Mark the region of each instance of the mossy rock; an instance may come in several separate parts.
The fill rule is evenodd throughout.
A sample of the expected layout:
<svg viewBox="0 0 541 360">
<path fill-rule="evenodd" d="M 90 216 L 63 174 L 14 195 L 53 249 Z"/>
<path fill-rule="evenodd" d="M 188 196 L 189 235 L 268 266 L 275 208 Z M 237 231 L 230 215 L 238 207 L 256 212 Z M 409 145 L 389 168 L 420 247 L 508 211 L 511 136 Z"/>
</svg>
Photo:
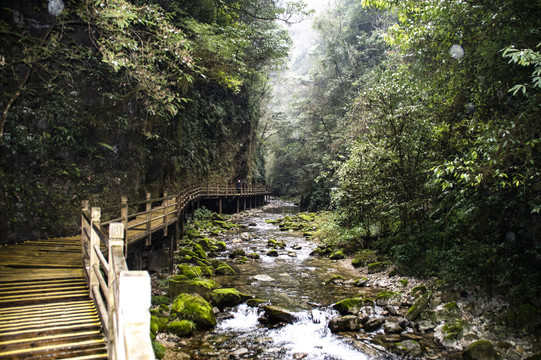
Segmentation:
<svg viewBox="0 0 541 360">
<path fill-rule="evenodd" d="M 221 252 L 226 251 L 227 249 L 226 243 L 223 241 L 217 241 L 216 243 L 215 241 L 216 250 L 214 251 Z"/>
<path fill-rule="evenodd" d="M 177 320 L 170 322 L 167 328 L 168 332 L 170 333 L 181 337 L 191 335 L 195 329 L 196 327 L 195 323 L 193 321 L 187 320 Z"/>
<path fill-rule="evenodd" d="M 234 226 L 231 224 L 221 220 L 213 220 L 212 222 L 214 226 L 216 226 L 222 228 L 226 230 L 230 230 Z"/>
<path fill-rule="evenodd" d="M 355 280 L 353 284 L 354 286 L 361 287 L 365 287 L 368 282 L 368 278 L 364 277 L 363 278 Z"/>
<path fill-rule="evenodd" d="M 220 275 L 236 275 L 236 271 L 227 264 L 226 263 L 222 263 L 217 267 L 215 269 L 215 274 Z"/>
<path fill-rule="evenodd" d="M 246 255 L 246 253 L 244 249 L 236 249 L 229 254 L 229 258 L 233 259 L 234 258 L 241 257 Z"/>
<path fill-rule="evenodd" d="M 275 249 L 270 249 L 272 250 L 268 251 L 266 255 L 272 257 L 278 257 L 279 255 L 278 251 Z"/>
<path fill-rule="evenodd" d="M 323 256 L 324 254 L 323 250 L 320 248 L 319 247 L 315 248 L 315 249 L 311 251 L 309 255 L 312 256 Z"/>
<path fill-rule="evenodd" d="M 329 257 L 329 259 L 334 260 L 336 260 L 345 259 L 345 255 L 342 249 L 341 249 L 332 253 Z"/>
<path fill-rule="evenodd" d="M 225 219 L 222 215 L 215 212 L 214 212 L 210 215 L 210 219 L 213 221 L 225 221 Z"/>
<path fill-rule="evenodd" d="M 164 295 L 152 295 L 151 298 L 151 302 L 154 306 L 155 305 L 169 304 L 170 300 L 168 296 Z"/>
<path fill-rule="evenodd" d="M 193 247 L 193 251 L 198 255 L 196 256 L 202 259 L 207 259 L 208 255 L 207 254 L 204 250 L 201 245 L 197 244 L 194 244 Z"/>
<path fill-rule="evenodd" d="M 187 256 L 192 257 L 197 257 L 197 255 L 194 251 L 184 248 L 180 249 L 179 248 L 177 255 L 178 258 L 183 258 Z"/>
<path fill-rule="evenodd" d="M 263 304 L 267 303 L 267 301 L 262 299 L 256 298 L 251 298 L 246 301 L 246 304 L 251 307 L 257 307 Z"/>
<path fill-rule="evenodd" d="M 352 261 L 352 266 L 357 267 L 366 266 L 371 263 L 375 263 L 377 260 L 377 256 L 376 254 L 373 250 L 365 249 L 357 253 L 354 257 Z"/>
<path fill-rule="evenodd" d="M 295 316 L 287 310 L 279 307 L 270 305 L 266 305 L 264 308 L 265 317 L 272 323 L 279 322 L 283 322 L 293 324 L 295 320 Z"/>
<path fill-rule="evenodd" d="M 432 298 L 432 293 L 429 292 L 424 294 L 414 302 L 414 303 L 408 310 L 406 314 L 406 319 L 410 321 L 414 321 L 420 314 L 423 311 L 427 308 L 431 298 Z"/>
<path fill-rule="evenodd" d="M 192 240 L 202 238 L 204 237 L 200 232 L 194 229 L 193 229 L 190 228 L 185 231 L 185 235 L 188 239 Z"/>
<path fill-rule="evenodd" d="M 307 222 L 311 222 L 315 220 L 315 216 L 312 214 L 301 213 L 296 216 L 301 220 Z"/>
<path fill-rule="evenodd" d="M 325 281 L 325 285 L 331 284 L 332 283 L 336 283 L 342 280 L 343 280 L 343 276 L 339 275 L 335 275 Z"/>
<path fill-rule="evenodd" d="M 399 279 L 398 282 L 404 287 L 406 287 L 408 284 L 408 279 Z"/>
<path fill-rule="evenodd" d="M 336 310 L 342 315 L 354 315 L 358 314 L 360 310 L 364 305 L 364 300 L 361 298 L 349 298 L 336 302 L 332 307 Z"/>
<path fill-rule="evenodd" d="M 169 319 L 166 317 L 159 317 L 157 318 L 158 332 L 163 332 L 166 328 L 167 330 L 168 322 L 169 324 Z"/>
<path fill-rule="evenodd" d="M 400 300 L 401 296 L 401 294 L 393 291 L 381 291 L 376 295 L 376 299 L 375 301 L 377 305 L 382 306 L 386 305 L 390 302 L 394 300 Z"/>
<path fill-rule="evenodd" d="M 462 355 L 464 360 L 496 360 L 500 359 L 500 358 L 492 343 L 487 340 L 478 340 L 469 345 L 464 351 Z"/>
<path fill-rule="evenodd" d="M 191 266 L 183 264 L 180 264 L 176 266 L 179 270 L 179 274 L 184 276 L 189 279 L 199 278 L 203 277 L 202 276 L 201 268 L 198 266 Z"/>
<path fill-rule="evenodd" d="M 212 291 L 219 286 L 214 280 L 208 279 L 197 279 L 175 280 L 172 279 L 169 283 L 168 293 L 170 297 L 175 297 L 182 293 L 197 294 L 201 296 L 206 299 L 210 299 Z"/>
<path fill-rule="evenodd" d="M 208 329 L 214 327 L 216 324 L 216 319 L 212 307 L 204 298 L 199 295 L 179 294 L 172 303 L 172 311 L 181 319 L 190 320 L 194 322 L 199 329 Z"/>
<path fill-rule="evenodd" d="M 203 250 L 207 252 L 210 251 L 213 245 L 213 244 L 212 240 L 206 237 L 205 237 L 201 239 L 196 243 L 199 244 L 201 246 Z"/>
<path fill-rule="evenodd" d="M 260 255 L 257 253 L 251 253 L 247 255 L 248 258 L 255 259 L 260 259 Z"/>
<path fill-rule="evenodd" d="M 286 247 L 286 243 L 283 241 L 278 241 L 274 239 L 269 239 L 267 243 L 267 246 L 274 248 L 283 249 L 287 248 Z"/>
<path fill-rule="evenodd" d="M 279 223 L 279 228 L 281 231 L 285 231 L 292 230 L 294 226 L 294 223 L 292 222 L 284 222 L 280 224 Z"/>
<path fill-rule="evenodd" d="M 152 341 L 152 345 L 156 359 L 163 359 L 166 351 L 165 346 L 160 343 L 156 341 Z"/>
<path fill-rule="evenodd" d="M 151 316 L 150 327 L 152 337 L 155 337 L 159 330 L 158 322 L 158 318 L 155 316 L 153 315 Z"/>
<path fill-rule="evenodd" d="M 462 320 L 463 319 L 455 319 L 455 320 L 449 323 L 444 324 L 442 328 L 442 333 L 446 341 L 450 341 L 451 342 L 460 340 L 462 337 L 464 333 L 464 324 Z"/>
<path fill-rule="evenodd" d="M 371 274 L 372 274 L 384 271 L 390 264 L 389 262 L 374 262 L 376 263 L 371 263 L 367 265 L 368 273 Z"/>
<path fill-rule="evenodd" d="M 217 289 L 213 291 L 211 295 L 212 303 L 219 308 L 223 310 L 226 307 L 230 307 L 238 305 L 242 303 L 242 298 L 240 293 L 237 289 L 231 288 L 223 288 L 221 289 Z"/>
<path fill-rule="evenodd" d="M 288 215 L 287 215 L 280 220 L 283 222 L 293 222 L 293 219 Z"/>
<path fill-rule="evenodd" d="M 411 294 L 415 295 L 420 294 L 425 294 L 428 292 L 428 288 L 424 285 L 419 285 L 411 289 Z"/>
</svg>

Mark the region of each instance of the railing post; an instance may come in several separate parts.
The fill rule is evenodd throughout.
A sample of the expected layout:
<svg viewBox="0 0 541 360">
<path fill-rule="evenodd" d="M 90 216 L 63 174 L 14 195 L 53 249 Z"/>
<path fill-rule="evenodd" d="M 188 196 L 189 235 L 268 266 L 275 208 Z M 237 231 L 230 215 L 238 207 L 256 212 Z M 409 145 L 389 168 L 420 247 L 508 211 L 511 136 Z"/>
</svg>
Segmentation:
<svg viewBox="0 0 541 360">
<path fill-rule="evenodd" d="M 89 257 L 89 283 L 90 293 L 93 298 L 93 289 L 95 286 L 99 286 L 99 284 L 97 276 L 93 270 L 95 264 L 99 265 L 99 260 L 96 253 L 94 249 L 100 247 L 100 238 L 96 231 L 94 227 L 100 227 L 101 209 L 98 207 L 92 207 L 91 212 L 90 236 Z"/>
<path fill-rule="evenodd" d="M 166 237 L 167 237 L 168 233 L 168 224 L 167 220 L 168 206 L 168 198 L 167 200 L 168 192 L 166 191 L 164 191 L 164 196 L 163 194 L 164 199 L 163 202 L 164 210 L 163 214 L 164 216 L 163 220 L 164 226 L 163 236 Z"/>
<path fill-rule="evenodd" d="M 124 256 L 127 257 L 128 245 L 128 238 L 127 234 L 128 226 L 128 210 L 129 212 L 128 203 L 128 197 L 126 196 L 121 196 L 121 215 L 123 226 L 125 233 L 123 236 L 125 244 L 124 249 Z"/>
<path fill-rule="evenodd" d="M 85 268 L 87 264 L 85 264 L 89 251 L 89 242 L 88 235 L 90 230 L 87 225 L 88 224 L 85 218 L 84 213 L 89 211 L 89 200 L 83 200 L 81 206 L 82 210 L 81 217 L 81 231 L 82 259 L 82 263 Z M 85 256 L 85 251 L 87 255 Z"/>
<path fill-rule="evenodd" d="M 152 237 L 151 230 L 151 218 L 152 220 L 151 214 L 151 210 L 152 206 L 151 201 L 151 195 L 150 193 L 146 193 L 146 212 L 147 220 L 146 229 L 148 234 L 147 237 L 146 242 L 146 246 L 150 246 Z"/>
<path fill-rule="evenodd" d="M 115 357 L 115 359 L 125 359 L 125 354 L 122 341 L 119 341 L 118 334 L 118 305 L 115 298 L 115 293 L 118 288 L 118 278 L 117 274 L 118 270 L 116 264 L 115 257 L 124 258 L 124 245 L 125 229 L 123 223 L 118 222 L 109 224 L 109 235 L 108 258 L 109 265 L 108 282 L 107 306 L 108 310 L 108 321 L 109 319 L 108 329 L 110 329 L 108 336 L 109 346 Z"/>
</svg>

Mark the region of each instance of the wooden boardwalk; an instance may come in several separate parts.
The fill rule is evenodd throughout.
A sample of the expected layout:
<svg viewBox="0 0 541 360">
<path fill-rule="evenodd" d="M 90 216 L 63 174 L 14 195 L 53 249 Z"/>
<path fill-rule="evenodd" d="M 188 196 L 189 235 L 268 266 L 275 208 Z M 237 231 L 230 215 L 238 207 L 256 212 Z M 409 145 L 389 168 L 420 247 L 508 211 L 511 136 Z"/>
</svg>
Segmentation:
<svg viewBox="0 0 541 360">
<path fill-rule="evenodd" d="M 100 322 L 94 303 L 90 298 L 84 270 L 81 265 L 81 237 L 72 237 L 32 241 L 0 247 L 0 359 L 107 359 L 107 349 Z"/>
</svg>

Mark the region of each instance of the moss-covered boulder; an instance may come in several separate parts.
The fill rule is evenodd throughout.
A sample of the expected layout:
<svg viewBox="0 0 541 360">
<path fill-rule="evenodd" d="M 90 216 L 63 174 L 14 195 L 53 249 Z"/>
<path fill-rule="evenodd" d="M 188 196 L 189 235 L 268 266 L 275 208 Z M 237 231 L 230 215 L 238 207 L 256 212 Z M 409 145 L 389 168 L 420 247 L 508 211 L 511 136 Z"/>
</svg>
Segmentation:
<svg viewBox="0 0 541 360">
<path fill-rule="evenodd" d="M 216 247 L 215 251 L 220 252 L 226 251 L 227 247 L 225 242 L 223 241 L 216 241 L 214 244 Z"/>
<path fill-rule="evenodd" d="M 158 323 L 158 319 L 156 316 L 152 315 L 151 317 L 150 328 L 151 332 L 150 330 L 152 336 L 155 337 L 159 330 Z"/>
<path fill-rule="evenodd" d="M 196 327 L 195 323 L 193 321 L 187 320 L 175 320 L 168 324 L 167 331 L 172 334 L 179 336 L 187 336 L 192 334 Z"/>
<path fill-rule="evenodd" d="M 408 310 L 406 314 L 406 319 L 410 321 L 414 321 L 421 313 L 423 311 L 427 308 L 431 298 L 432 298 L 432 293 L 429 292 L 424 294 L 414 302 L 414 303 Z"/>
<path fill-rule="evenodd" d="M 233 259 L 234 258 L 238 258 L 246 256 L 246 251 L 243 249 L 236 249 L 229 254 L 229 258 Z"/>
<path fill-rule="evenodd" d="M 222 262 L 219 266 L 215 268 L 215 274 L 220 275 L 235 275 L 236 273 L 236 271 L 227 264 Z"/>
<path fill-rule="evenodd" d="M 247 257 L 255 260 L 258 259 L 260 259 L 260 255 L 257 253 L 251 253 L 247 254 Z"/>
<path fill-rule="evenodd" d="M 195 229 L 191 228 L 188 228 L 185 232 L 185 234 L 186 238 L 192 240 L 202 238 L 204 237 L 200 232 Z"/>
<path fill-rule="evenodd" d="M 152 345 L 156 359 L 163 359 L 166 351 L 165 346 L 160 343 L 156 341 L 152 341 Z"/>
<path fill-rule="evenodd" d="M 283 249 L 286 247 L 286 243 L 283 241 L 278 241 L 274 239 L 269 239 L 267 243 L 267 246 L 278 249 Z"/>
<path fill-rule="evenodd" d="M 230 307 L 238 305 L 242 303 L 242 298 L 240 293 L 237 289 L 231 288 L 223 288 L 221 289 L 217 289 L 213 291 L 211 295 L 212 303 L 219 308 L 223 310 L 226 307 Z"/>
<path fill-rule="evenodd" d="M 169 296 L 173 298 L 177 296 L 182 293 L 193 294 L 197 294 L 201 296 L 205 299 L 210 300 L 212 291 L 219 286 L 214 280 L 210 279 L 183 279 L 178 277 L 174 277 L 169 281 L 168 288 L 168 292 Z"/>
<path fill-rule="evenodd" d="M 384 306 L 392 302 L 393 301 L 399 301 L 401 298 L 401 294 L 393 291 L 380 291 L 376 296 L 376 300 L 375 298 L 376 305 L 380 306 Z"/>
<path fill-rule="evenodd" d="M 463 360 L 497 360 L 500 358 L 492 343 L 487 340 L 478 340 L 469 345 L 463 353 Z"/>
<path fill-rule="evenodd" d="M 264 308 L 264 312 L 265 316 L 271 323 L 282 322 L 293 324 L 296 318 L 292 313 L 285 309 L 275 306 L 270 305 L 266 305 Z"/>
<path fill-rule="evenodd" d="M 419 285 L 412 288 L 411 293 L 411 294 L 415 296 L 419 296 L 427 293 L 428 292 L 428 288 L 424 285 Z"/>
<path fill-rule="evenodd" d="M 203 277 L 201 269 L 199 266 L 191 266 L 184 264 L 180 264 L 176 266 L 179 270 L 179 274 L 184 276 L 189 279 L 199 278 Z"/>
<path fill-rule="evenodd" d="M 203 247 L 199 244 L 194 244 L 192 248 L 193 250 L 199 258 L 203 259 L 207 259 L 208 255 L 207 254 L 204 250 Z"/>
<path fill-rule="evenodd" d="M 342 283 L 343 281 L 343 277 L 340 275 L 335 275 L 325 281 L 325 285 L 331 284 L 331 283 L 335 284 Z"/>
<path fill-rule="evenodd" d="M 174 300 L 171 307 L 173 313 L 177 315 L 181 319 L 193 321 L 196 324 L 197 328 L 204 329 L 213 328 L 216 324 L 216 319 L 212 307 L 204 298 L 199 295 L 183 294 L 178 295 Z"/>
<path fill-rule="evenodd" d="M 336 260 L 345 259 L 345 255 L 343 251 L 343 250 L 340 249 L 332 253 L 329 257 L 329 259 L 334 260 Z"/>
<path fill-rule="evenodd" d="M 342 315 L 354 315 L 358 314 L 360 310 L 364 305 L 364 300 L 361 298 L 347 298 L 335 303 L 332 307 L 336 310 Z"/>
<path fill-rule="evenodd" d="M 220 220 L 213 220 L 212 222 L 214 226 L 216 226 L 224 229 L 227 230 L 231 229 L 233 226 L 233 225 L 224 221 Z"/>
</svg>

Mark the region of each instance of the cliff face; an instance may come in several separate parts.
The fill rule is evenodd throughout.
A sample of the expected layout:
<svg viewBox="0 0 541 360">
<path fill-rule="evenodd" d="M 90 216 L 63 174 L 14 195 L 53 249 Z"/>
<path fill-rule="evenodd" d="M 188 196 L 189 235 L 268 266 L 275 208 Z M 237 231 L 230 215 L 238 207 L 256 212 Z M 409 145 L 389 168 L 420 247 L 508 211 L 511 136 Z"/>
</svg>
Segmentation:
<svg viewBox="0 0 541 360">
<path fill-rule="evenodd" d="M 172 192 L 182 183 L 193 182 L 210 176 L 231 179 L 238 176 L 251 178 L 254 157 L 252 141 L 257 110 L 249 103 L 252 87 L 246 84 L 235 89 L 205 76 L 190 62 L 194 54 L 188 50 L 182 55 L 187 63 L 183 65 L 167 65 L 167 57 L 160 58 L 163 48 L 155 47 L 156 55 L 147 54 L 155 63 L 138 63 L 134 60 L 138 54 L 135 49 L 130 55 L 134 65 L 116 68 L 104 58 L 112 46 L 108 41 L 126 30 L 112 24 L 99 22 L 108 17 L 89 16 L 100 11 L 67 1 L 61 15 L 55 17 L 49 13 L 46 1 L 4 1 L 0 27 L 3 40 L 0 46 L 0 105 L 5 116 L 2 142 L 0 148 L 0 243 L 77 233 L 79 229 L 81 199 L 90 199 L 95 206 L 105 206 L 118 202 L 122 193 L 137 199 L 149 191 L 156 195 L 166 189 Z M 148 25 L 149 23 L 128 24 L 134 34 L 154 31 L 149 40 L 163 36 Z M 123 47 L 113 55 L 120 58 L 125 51 Z M 140 75 L 147 70 L 147 78 Z"/>
</svg>

